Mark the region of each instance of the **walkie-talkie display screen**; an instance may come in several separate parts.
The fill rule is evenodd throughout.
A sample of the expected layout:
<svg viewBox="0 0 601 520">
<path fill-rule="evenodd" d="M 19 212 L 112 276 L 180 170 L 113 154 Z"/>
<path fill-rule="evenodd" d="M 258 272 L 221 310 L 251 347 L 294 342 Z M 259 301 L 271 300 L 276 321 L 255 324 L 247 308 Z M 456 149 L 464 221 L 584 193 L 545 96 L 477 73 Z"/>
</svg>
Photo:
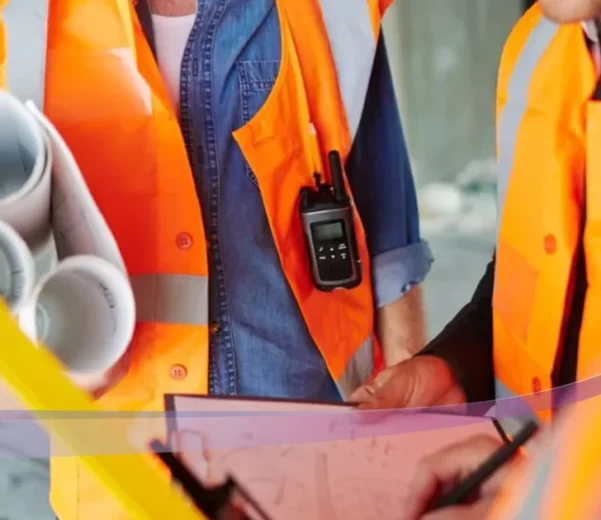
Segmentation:
<svg viewBox="0 0 601 520">
<path fill-rule="evenodd" d="M 340 221 L 331 223 L 315 225 L 313 227 L 313 231 L 316 239 L 320 241 L 338 240 L 344 237 L 344 233 L 342 224 Z"/>
</svg>

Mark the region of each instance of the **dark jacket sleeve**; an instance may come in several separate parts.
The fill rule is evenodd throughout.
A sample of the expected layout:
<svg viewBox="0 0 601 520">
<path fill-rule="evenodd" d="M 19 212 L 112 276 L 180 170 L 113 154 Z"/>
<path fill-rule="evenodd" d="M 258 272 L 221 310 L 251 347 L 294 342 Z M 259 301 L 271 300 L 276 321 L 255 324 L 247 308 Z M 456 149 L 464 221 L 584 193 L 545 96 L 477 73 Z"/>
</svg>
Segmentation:
<svg viewBox="0 0 601 520">
<path fill-rule="evenodd" d="M 427 345 L 420 355 L 433 354 L 445 360 L 450 365 L 466 394 L 468 402 L 477 402 L 494 400 L 493 350 L 492 323 L 492 299 L 493 295 L 495 259 L 494 255 L 471 300 L 444 329 L 440 334 Z"/>
</svg>

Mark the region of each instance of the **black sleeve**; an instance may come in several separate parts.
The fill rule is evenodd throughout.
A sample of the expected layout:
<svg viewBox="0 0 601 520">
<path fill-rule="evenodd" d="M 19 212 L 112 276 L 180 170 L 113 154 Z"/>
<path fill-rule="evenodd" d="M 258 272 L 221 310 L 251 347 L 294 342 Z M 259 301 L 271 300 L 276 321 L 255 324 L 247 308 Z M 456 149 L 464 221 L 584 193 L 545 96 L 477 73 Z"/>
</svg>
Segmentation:
<svg viewBox="0 0 601 520">
<path fill-rule="evenodd" d="M 468 402 L 475 402 L 488 401 L 494 399 L 494 393 L 492 319 L 492 302 L 494 281 L 495 261 L 494 255 L 471 300 L 455 317 L 436 338 L 431 341 L 419 355 L 435 355 L 445 360 L 450 365 L 466 394 Z"/>
</svg>

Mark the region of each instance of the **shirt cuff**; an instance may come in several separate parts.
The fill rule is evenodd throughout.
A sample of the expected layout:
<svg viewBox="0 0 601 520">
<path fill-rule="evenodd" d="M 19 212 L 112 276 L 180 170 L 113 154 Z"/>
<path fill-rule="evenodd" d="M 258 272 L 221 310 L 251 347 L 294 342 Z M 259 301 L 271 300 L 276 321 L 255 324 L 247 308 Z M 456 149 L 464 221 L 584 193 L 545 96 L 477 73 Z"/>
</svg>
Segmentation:
<svg viewBox="0 0 601 520">
<path fill-rule="evenodd" d="M 380 308 L 397 300 L 408 292 L 413 286 L 422 282 L 430 270 L 434 259 L 427 241 L 422 241 L 418 243 L 394 249 L 378 255 L 372 259 L 372 268 L 373 288 L 376 307 Z"/>
</svg>

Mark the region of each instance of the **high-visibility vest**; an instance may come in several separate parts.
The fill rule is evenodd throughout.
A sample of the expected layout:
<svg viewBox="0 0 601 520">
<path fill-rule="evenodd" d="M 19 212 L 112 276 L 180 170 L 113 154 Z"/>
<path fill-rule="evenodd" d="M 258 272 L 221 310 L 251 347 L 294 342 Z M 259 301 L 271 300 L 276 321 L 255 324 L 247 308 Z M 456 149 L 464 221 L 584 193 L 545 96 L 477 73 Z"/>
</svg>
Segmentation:
<svg viewBox="0 0 601 520">
<path fill-rule="evenodd" d="M 529 396 L 527 401 L 543 421 L 549 420 L 552 414 L 550 392 L 555 360 L 562 343 L 562 332 L 570 310 L 577 250 L 583 242 L 588 282 L 579 340 L 577 379 L 591 375 L 590 362 L 600 350 L 601 322 L 601 160 L 601 105 L 591 100 L 597 79 L 594 63 L 581 24 L 556 24 L 545 18 L 539 5 L 535 4 L 515 26 L 503 50 L 498 81 L 497 117 L 498 153 L 500 172 L 498 191 L 500 218 L 498 233 L 493 311 L 495 376 L 497 380 L 497 399 L 513 396 Z M 586 192 L 586 222 L 582 217 Z"/>
<path fill-rule="evenodd" d="M 593 520 L 601 517 L 601 495 L 598 490 L 601 476 L 601 402 L 601 378 L 597 376 L 580 385 L 587 387 L 585 391 L 576 391 L 576 399 L 578 393 L 585 394 L 584 398 L 565 411 L 556 422 L 552 431 L 540 440 L 535 455 L 529 460 L 527 465 L 516 468 L 506 479 L 487 516 L 486 520 L 559 520 L 572 519 Z M 601 375 L 601 363 L 597 362 L 594 370 Z"/>
<path fill-rule="evenodd" d="M 126 377 L 99 401 L 105 409 L 125 411 L 163 410 L 164 393 L 203 393 L 207 391 L 208 355 L 208 276 L 205 233 L 182 133 L 151 51 L 140 26 L 132 0 L 49 0 L 44 111 L 73 151 L 91 191 L 121 249 L 136 297 L 138 323 L 130 349 L 131 367 Z M 298 206 L 299 189 L 314 183 L 309 128 L 312 121 L 319 136 L 324 165 L 327 151 L 337 149 L 345 162 L 360 120 L 381 27 L 382 16 L 393 0 L 276 0 L 283 41 L 281 67 L 271 95 L 254 118 L 232 134 L 257 179 L 281 265 L 310 332 L 344 397 L 373 373 L 376 344 L 373 334 L 373 302 L 369 257 L 362 222 L 355 211 L 358 246 L 365 276 L 361 285 L 354 289 L 326 293 L 316 290 L 311 278 Z M 51 503 L 61 520 L 123 520 L 125 514 L 78 464 L 76 457 L 62 457 L 51 460 Z M 157 419 L 144 432 L 148 437 L 165 435 L 165 419 Z M 29 4 L 20 0 L 10 7 L 26 9 Z M 8 60 L 20 50 L 8 47 Z M 0 59 L 7 51 L 0 42 Z"/>
</svg>

